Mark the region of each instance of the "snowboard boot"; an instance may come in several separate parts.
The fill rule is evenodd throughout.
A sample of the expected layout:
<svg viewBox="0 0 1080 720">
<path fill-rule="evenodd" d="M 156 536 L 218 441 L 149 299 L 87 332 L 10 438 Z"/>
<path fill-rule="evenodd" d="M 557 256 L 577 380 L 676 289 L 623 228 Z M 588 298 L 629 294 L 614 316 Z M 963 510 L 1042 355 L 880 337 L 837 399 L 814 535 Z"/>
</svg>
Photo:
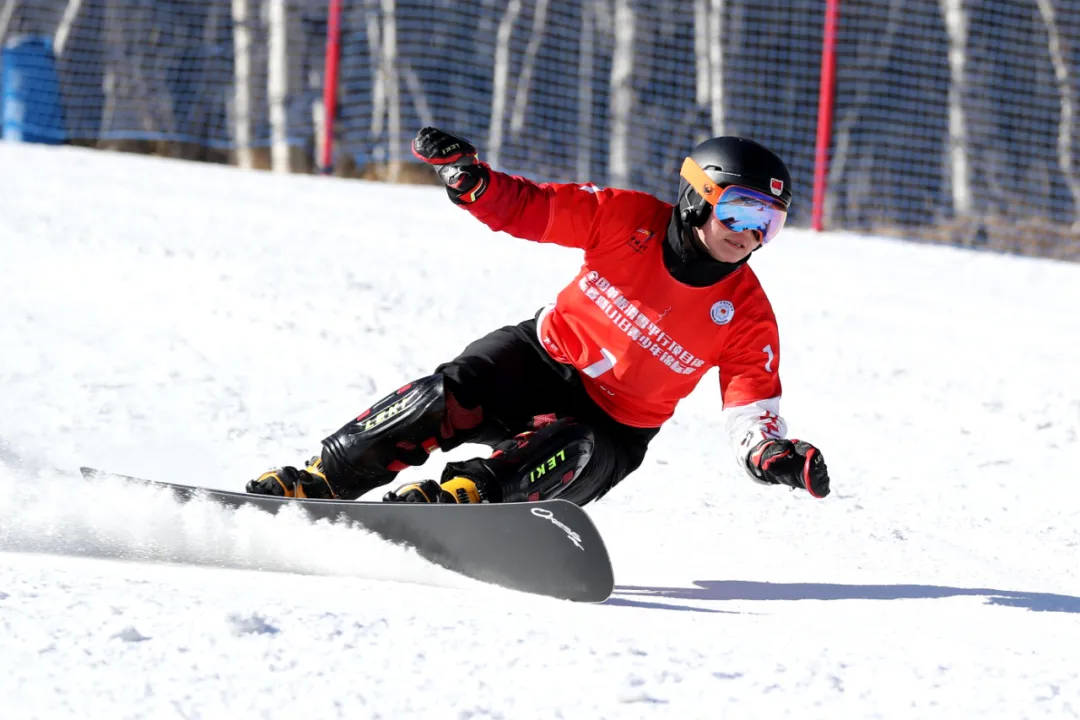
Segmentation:
<svg viewBox="0 0 1080 720">
<path fill-rule="evenodd" d="M 476 482 L 463 476 L 457 476 L 440 483 L 430 479 L 415 483 L 406 484 L 386 494 L 383 499 L 386 502 L 415 502 L 438 503 L 479 503 L 485 501 Z"/>
<path fill-rule="evenodd" d="M 336 497 L 326 478 L 321 458 L 316 456 L 310 459 L 305 467 L 301 470 L 291 466 L 286 466 L 268 471 L 247 483 L 246 489 L 247 493 L 270 495 L 293 498 L 327 499 Z"/>
</svg>

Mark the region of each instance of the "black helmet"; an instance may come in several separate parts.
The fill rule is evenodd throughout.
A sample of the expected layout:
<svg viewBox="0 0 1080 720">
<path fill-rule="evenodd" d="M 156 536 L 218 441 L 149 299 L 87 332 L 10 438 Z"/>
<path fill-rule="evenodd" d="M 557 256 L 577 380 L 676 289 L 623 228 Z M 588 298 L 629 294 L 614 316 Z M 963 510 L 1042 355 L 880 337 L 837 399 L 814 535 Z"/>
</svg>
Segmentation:
<svg viewBox="0 0 1080 720">
<path fill-rule="evenodd" d="M 720 186 L 737 185 L 751 188 L 777 198 L 785 208 L 789 207 L 791 199 L 791 181 L 789 172 L 780 158 L 768 149 L 753 140 L 730 136 L 710 138 L 696 146 L 688 157 Z M 709 213 L 707 201 L 693 189 L 685 177 L 681 177 L 677 205 L 678 218 L 686 227 L 700 227 L 706 222 Z"/>
</svg>

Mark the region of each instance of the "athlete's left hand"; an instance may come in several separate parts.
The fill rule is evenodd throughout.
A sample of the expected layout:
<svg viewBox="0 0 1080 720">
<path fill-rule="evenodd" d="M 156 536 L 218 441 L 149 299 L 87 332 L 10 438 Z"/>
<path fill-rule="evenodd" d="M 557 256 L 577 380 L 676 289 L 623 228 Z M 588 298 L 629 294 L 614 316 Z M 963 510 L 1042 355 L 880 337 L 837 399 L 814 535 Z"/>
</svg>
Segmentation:
<svg viewBox="0 0 1080 720">
<path fill-rule="evenodd" d="M 823 498 L 830 492 L 828 471 L 821 452 L 813 445 L 802 440 L 772 439 L 765 439 L 751 449 L 747 459 L 747 465 L 752 475 L 762 482 L 770 484 L 780 484 L 795 488 L 803 488 L 816 498 Z"/>
</svg>

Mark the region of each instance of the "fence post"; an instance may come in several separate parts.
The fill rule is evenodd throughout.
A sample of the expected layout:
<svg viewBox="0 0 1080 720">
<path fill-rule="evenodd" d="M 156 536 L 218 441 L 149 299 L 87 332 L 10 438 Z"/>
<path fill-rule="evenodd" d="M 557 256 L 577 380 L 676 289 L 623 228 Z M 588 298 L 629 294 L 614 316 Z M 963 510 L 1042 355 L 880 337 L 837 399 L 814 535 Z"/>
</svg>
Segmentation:
<svg viewBox="0 0 1080 720">
<path fill-rule="evenodd" d="M 819 85 L 819 99 L 816 142 L 813 197 L 811 225 L 815 231 L 823 231 L 823 219 L 828 167 L 828 152 L 830 144 L 833 112 L 835 77 L 835 57 L 836 27 L 840 0 L 827 0 L 823 32 L 821 65 Z"/>
<path fill-rule="evenodd" d="M 340 21 L 342 4 L 341 0 L 329 0 L 323 95 L 323 130 L 322 155 L 318 162 L 321 173 L 327 174 L 333 172 L 333 147 L 334 119 L 336 110 L 339 64 Z"/>
</svg>

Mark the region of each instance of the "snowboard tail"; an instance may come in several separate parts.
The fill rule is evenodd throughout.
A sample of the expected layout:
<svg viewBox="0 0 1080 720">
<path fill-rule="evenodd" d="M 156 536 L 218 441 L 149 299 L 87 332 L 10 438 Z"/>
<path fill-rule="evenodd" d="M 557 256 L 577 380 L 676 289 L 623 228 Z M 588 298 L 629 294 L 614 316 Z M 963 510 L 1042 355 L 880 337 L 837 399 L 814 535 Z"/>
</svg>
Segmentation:
<svg viewBox="0 0 1080 720">
<path fill-rule="evenodd" d="M 148 480 L 84 467 L 80 471 L 89 480 L 117 478 L 127 482 L 167 489 L 182 503 L 198 498 L 230 508 L 253 507 L 273 514 L 286 505 L 299 506 L 311 519 L 355 523 L 387 540 L 412 546 L 423 558 L 471 578 L 530 593 L 577 601 L 602 602 L 611 594 L 614 582 L 610 559 L 598 531 L 582 508 L 564 500 L 517 503 L 463 505 L 295 499 L 220 490 Z"/>
</svg>

